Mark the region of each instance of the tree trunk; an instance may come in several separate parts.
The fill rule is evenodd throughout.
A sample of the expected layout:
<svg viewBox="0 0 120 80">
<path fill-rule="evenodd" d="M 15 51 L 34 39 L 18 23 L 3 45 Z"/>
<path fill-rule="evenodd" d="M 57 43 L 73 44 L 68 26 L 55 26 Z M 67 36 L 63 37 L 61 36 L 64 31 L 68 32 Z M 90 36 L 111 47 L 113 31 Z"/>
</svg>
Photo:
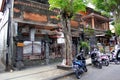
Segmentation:
<svg viewBox="0 0 120 80">
<path fill-rule="evenodd" d="M 72 37 L 71 39 L 72 35 L 71 37 L 71 31 L 70 20 L 68 18 L 66 21 L 66 28 L 65 26 L 66 29 L 64 30 L 67 30 L 66 33 L 64 33 L 65 38 L 66 42 L 66 65 L 72 65 Z"/>
<path fill-rule="evenodd" d="M 65 46 L 64 50 L 65 48 L 64 52 L 65 50 L 63 57 L 64 57 L 63 61 L 63 65 L 66 65 L 71 66 L 72 64 L 72 37 L 71 39 L 72 35 L 71 37 L 71 32 L 70 19 L 68 18 L 64 18 L 66 19 L 61 18 L 61 22 L 63 27 L 63 31 L 65 40 Z"/>
</svg>

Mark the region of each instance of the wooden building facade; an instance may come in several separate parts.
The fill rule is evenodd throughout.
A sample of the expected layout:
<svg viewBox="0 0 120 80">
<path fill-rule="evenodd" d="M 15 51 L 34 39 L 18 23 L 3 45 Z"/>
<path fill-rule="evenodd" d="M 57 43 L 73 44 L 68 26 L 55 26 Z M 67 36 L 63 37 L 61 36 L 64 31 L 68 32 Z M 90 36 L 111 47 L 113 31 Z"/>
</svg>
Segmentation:
<svg viewBox="0 0 120 80">
<path fill-rule="evenodd" d="M 55 10 L 51 11 L 49 10 L 49 6 L 48 4 L 44 4 L 29 0 L 14 0 L 13 11 L 13 21 L 14 35 L 13 33 L 15 46 L 14 49 L 14 58 L 15 60 L 13 64 L 15 64 L 16 68 L 18 65 L 19 67 L 22 61 L 23 65 L 27 66 L 39 64 L 41 65 L 51 63 L 58 61 L 61 61 L 63 57 L 64 45 L 64 43 L 59 43 L 58 41 L 58 37 L 59 38 L 64 38 L 64 36 L 62 37 L 62 33 L 61 30 L 62 30 L 61 26 L 60 21 L 57 17 L 59 10 Z M 79 34 L 80 32 L 78 29 L 80 25 L 80 23 L 79 25 L 81 15 L 77 14 L 76 13 L 75 19 L 71 20 L 72 28 L 72 36 L 75 37 L 79 38 Z M 76 53 L 75 51 L 74 54 Z M 77 33 L 76 31 L 77 29 Z M 64 42 L 64 40 L 62 41 Z"/>
<path fill-rule="evenodd" d="M 89 32 L 87 35 L 87 32 L 85 33 L 87 37 L 88 35 L 89 33 L 89 39 L 90 45 L 92 48 L 95 44 L 96 46 L 98 42 L 100 44 L 105 48 L 107 46 L 109 46 L 110 38 L 111 37 L 106 36 L 106 31 L 110 30 L 109 25 L 109 21 L 110 23 L 111 19 L 105 16 L 100 13 L 95 11 L 92 9 L 88 7 L 87 8 L 87 12 L 85 13 L 82 12 L 83 16 L 82 17 L 83 21 L 84 19 L 83 23 L 80 24 L 83 24 L 85 29 L 90 29 L 95 31 L 91 32 L 91 36 Z"/>
<path fill-rule="evenodd" d="M 12 30 L 11 36 L 11 40 L 12 46 L 11 55 L 12 59 L 11 63 L 14 67 L 21 68 L 24 66 L 31 66 L 41 64 L 39 65 L 49 64 L 57 61 L 61 61 L 62 60 L 62 56 L 64 52 L 64 43 L 62 43 L 58 44 L 57 40 L 59 39 L 57 38 L 63 38 L 61 32 L 60 20 L 56 17 L 58 15 L 59 11 L 60 10 L 55 10 L 51 11 L 49 10 L 49 6 L 48 4 L 44 4 L 34 0 L 14 0 L 13 4 L 13 8 L 11 11 L 11 24 L 11 32 Z M 92 26 L 90 28 L 94 30 L 96 35 L 103 35 L 105 31 L 109 29 L 109 18 L 102 16 L 99 14 L 95 12 L 91 8 L 87 8 L 87 11 L 85 12 L 81 12 L 75 15 L 75 17 L 72 21 L 71 19 L 72 30 L 73 48 L 73 54 L 76 54 L 78 50 L 77 49 L 79 45 L 79 41 L 82 40 L 82 36 L 80 39 L 80 36 L 84 33 L 84 29 L 87 28 L 87 24 L 88 25 Z M 101 41 L 104 40 L 103 38 Z"/>
</svg>

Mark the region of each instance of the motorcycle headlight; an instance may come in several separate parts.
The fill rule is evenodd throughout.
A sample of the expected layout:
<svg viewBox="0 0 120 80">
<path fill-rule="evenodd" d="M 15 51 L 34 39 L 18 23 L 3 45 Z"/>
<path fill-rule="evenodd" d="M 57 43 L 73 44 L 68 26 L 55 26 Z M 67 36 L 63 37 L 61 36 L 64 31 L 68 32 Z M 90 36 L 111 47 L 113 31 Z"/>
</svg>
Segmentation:
<svg viewBox="0 0 120 80">
<path fill-rule="evenodd" d="M 78 68 L 78 65 L 73 65 L 73 68 Z"/>
</svg>

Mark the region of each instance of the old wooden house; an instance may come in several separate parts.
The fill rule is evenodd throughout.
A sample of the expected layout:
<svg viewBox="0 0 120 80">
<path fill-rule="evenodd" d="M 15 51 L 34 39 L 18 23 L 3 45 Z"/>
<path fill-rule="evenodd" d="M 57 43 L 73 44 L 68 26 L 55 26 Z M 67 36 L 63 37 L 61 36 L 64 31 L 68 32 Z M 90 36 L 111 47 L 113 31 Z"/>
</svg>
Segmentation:
<svg viewBox="0 0 120 80">
<path fill-rule="evenodd" d="M 57 14 L 58 16 L 59 10 L 55 10 L 51 11 L 49 10 L 49 6 L 48 4 L 44 4 L 37 1 L 27 0 L 16 0 L 14 1 L 13 12 L 13 22 L 12 24 L 15 30 L 14 35 L 13 33 L 14 38 L 13 40 L 15 44 L 14 58 L 15 60 L 13 64 L 15 64 L 15 66 L 20 66 L 21 62 L 26 66 L 34 65 L 39 64 L 43 65 L 44 64 L 52 63 L 57 61 L 61 61 L 62 59 L 63 52 L 64 46 L 64 37 L 62 32 L 61 31 L 61 27 L 60 20 L 56 18 Z M 81 15 L 77 13 L 74 20 L 71 20 L 72 28 L 72 34 L 73 38 L 76 37 L 76 39 L 79 38 L 79 37 L 81 31 L 77 30 L 80 29 L 80 23 L 79 25 Z M 74 55 L 76 52 L 76 48 L 74 48 Z"/>
<path fill-rule="evenodd" d="M 88 7 L 87 8 L 87 12 L 82 12 L 80 13 L 84 15 L 82 16 L 83 22 L 80 24 L 84 24 L 84 28 L 87 29 L 85 30 L 89 32 L 85 32 L 86 36 L 90 35 L 89 36 L 90 46 L 94 45 L 98 43 L 100 43 L 104 48 L 109 46 L 110 37 L 109 37 L 105 34 L 107 33 L 105 32 L 110 30 L 109 25 L 109 21 L 110 23 L 111 19 L 105 16 L 98 12 L 97 12 L 94 10 Z M 88 29 L 91 29 L 91 34 L 90 31 L 86 30 Z M 93 30 L 95 31 L 92 31 Z"/>
<path fill-rule="evenodd" d="M 9 55 L 8 56 L 8 64 L 9 64 L 14 67 L 21 68 L 24 66 L 43 65 L 52 63 L 57 62 L 62 60 L 64 49 L 64 38 L 63 34 L 61 30 L 62 30 L 61 26 L 60 21 L 56 16 L 57 16 L 59 12 L 60 11 L 56 9 L 52 11 L 49 10 L 49 6 L 47 0 L 14 0 L 14 2 L 11 2 L 12 6 L 12 8 L 10 8 L 9 20 L 11 21 L 9 25 L 9 44 L 8 51 Z M 108 30 L 109 30 L 109 18 L 106 17 L 96 12 L 92 9 L 87 7 L 87 11 L 85 12 L 79 12 L 79 13 L 75 15 L 75 18 L 71 20 L 72 29 L 73 49 L 73 54 L 79 53 L 77 52 L 77 48 L 79 45 L 79 41 L 84 39 L 91 39 L 85 34 L 83 35 L 85 29 L 87 29 L 89 25 L 91 29 L 95 30 L 94 38 L 95 37 L 97 37 L 100 43 L 106 43 L 106 38 L 104 37 L 103 36 L 105 36 L 105 31 Z"/>
</svg>

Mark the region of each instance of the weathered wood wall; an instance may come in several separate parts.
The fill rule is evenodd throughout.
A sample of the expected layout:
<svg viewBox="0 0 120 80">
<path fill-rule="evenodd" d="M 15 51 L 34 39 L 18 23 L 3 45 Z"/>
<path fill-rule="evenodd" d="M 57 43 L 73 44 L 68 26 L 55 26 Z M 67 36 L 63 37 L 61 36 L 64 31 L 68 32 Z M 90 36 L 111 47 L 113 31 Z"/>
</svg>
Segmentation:
<svg viewBox="0 0 120 80">
<path fill-rule="evenodd" d="M 51 11 L 49 9 L 49 5 L 45 4 L 43 4 L 36 2 L 25 0 L 15 0 L 14 5 L 14 19 L 19 19 L 24 21 L 28 20 L 27 21 L 39 22 L 44 23 L 59 24 L 57 23 L 61 21 L 57 18 L 57 16 L 59 12 L 59 10 L 55 10 Z M 71 21 L 71 23 L 72 27 L 77 28 L 78 28 L 80 20 L 81 15 L 80 17 L 80 15 L 76 15 L 74 20 L 73 18 Z"/>
</svg>

